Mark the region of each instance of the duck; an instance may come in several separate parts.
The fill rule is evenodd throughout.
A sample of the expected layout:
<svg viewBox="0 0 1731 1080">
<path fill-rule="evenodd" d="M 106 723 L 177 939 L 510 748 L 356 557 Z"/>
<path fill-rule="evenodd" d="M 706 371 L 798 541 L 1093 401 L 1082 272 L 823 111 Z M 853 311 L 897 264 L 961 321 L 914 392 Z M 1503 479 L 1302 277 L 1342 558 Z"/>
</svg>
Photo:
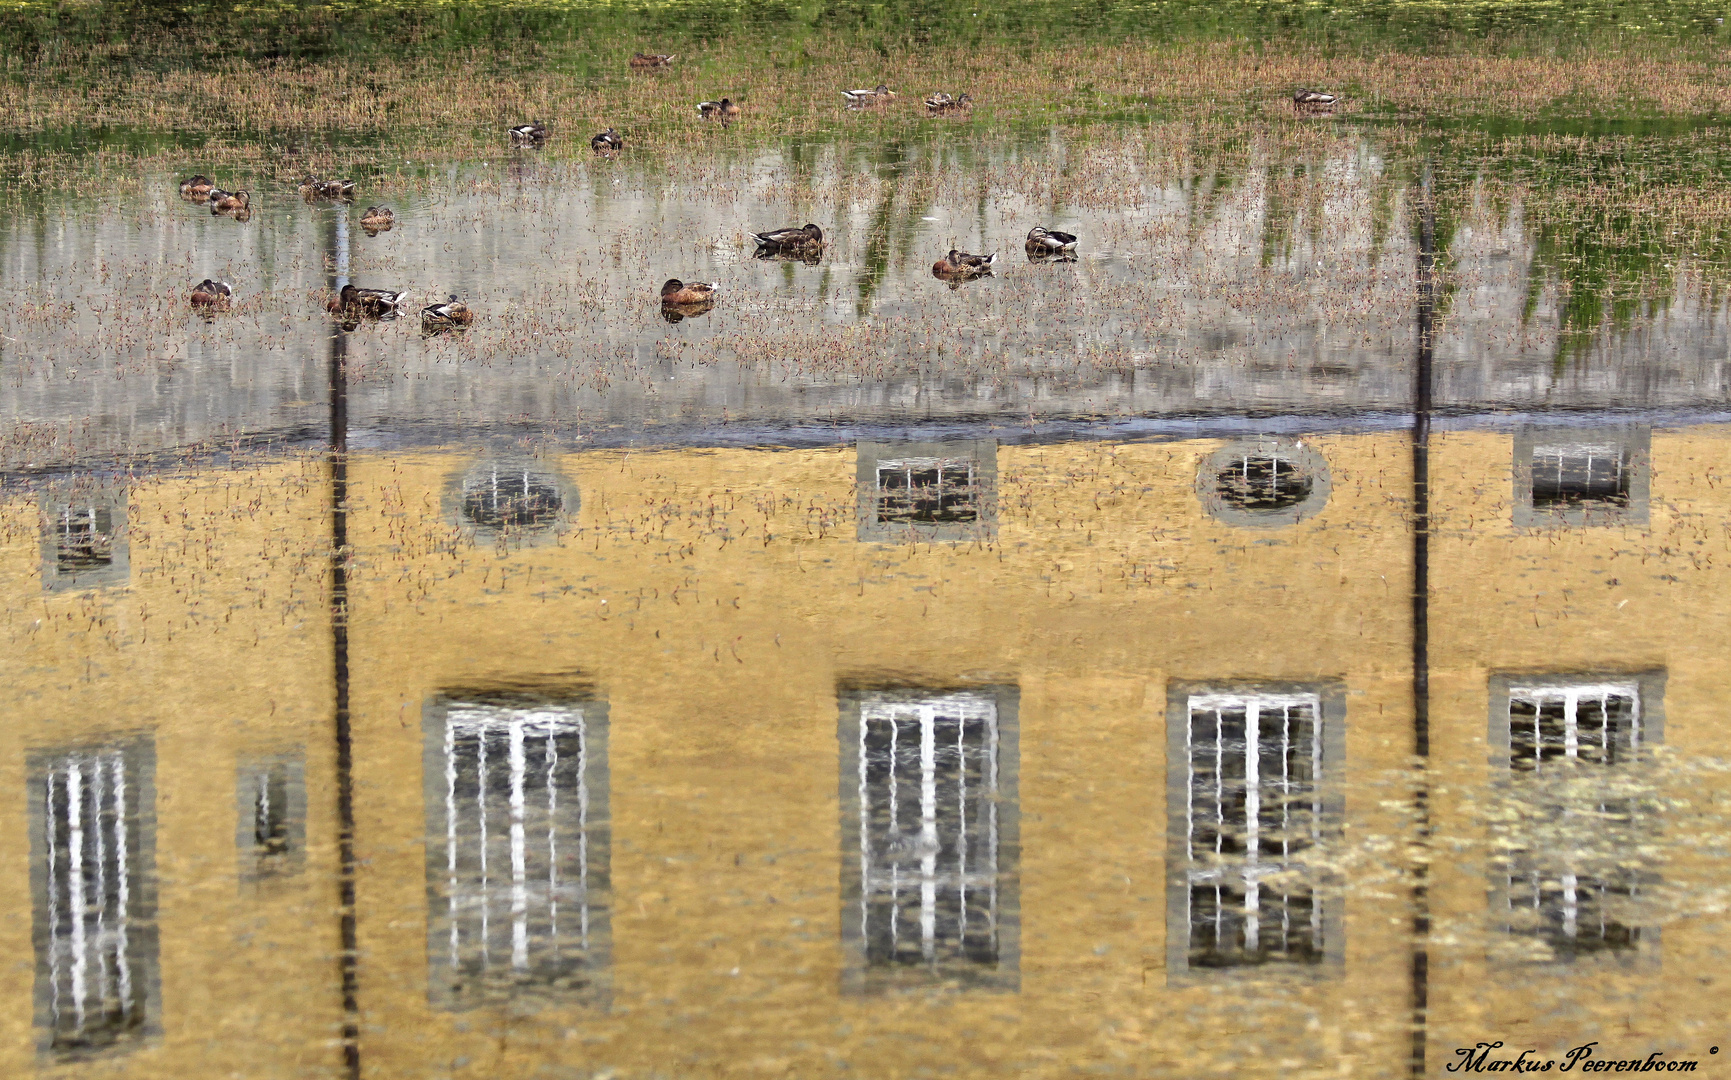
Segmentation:
<svg viewBox="0 0 1731 1080">
<path fill-rule="evenodd" d="M 1036 225 L 1028 234 L 1025 243 L 1025 251 L 1031 255 L 1055 255 L 1072 253 L 1076 247 L 1078 239 L 1075 235 L 1051 230 Z"/>
<path fill-rule="evenodd" d="M 342 179 L 320 180 L 308 175 L 297 188 L 302 196 L 310 200 L 315 198 L 332 199 L 352 199 L 356 185 L 353 179 Z"/>
<path fill-rule="evenodd" d="M 241 190 L 232 193 L 224 192 L 213 189 L 208 198 L 213 215 L 229 213 L 239 215 L 250 210 L 249 192 Z"/>
<path fill-rule="evenodd" d="M 1331 113 L 1339 100 L 1337 95 L 1302 88 L 1293 91 L 1292 99 L 1295 111 L 1302 113 Z"/>
<path fill-rule="evenodd" d="M 369 206 L 362 215 L 360 219 L 360 226 L 372 236 L 381 231 L 388 231 L 394 226 L 394 213 L 389 207 L 379 206 Z"/>
<path fill-rule="evenodd" d="M 217 281 L 207 278 L 194 286 L 190 298 L 192 306 L 209 310 L 227 310 L 232 299 L 232 289 L 228 282 Z"/>
<path fill-rule="evenodd" d="M 884 84 L 880 84 L 872 89 L 842 90 L 848 106 L 854 108 L 865 108 L 896 100 L 898 95 Z"/>
<path fill-rule="evenodd" d="M 611 126 L 605 131 L 594 135 L 589 142 L 596 153 L 601 154 L 618 153 L 623 147 L 623 138 Z"/>
<path fill-rule="evenodd" d="M 197 174 L 180 183 L 180 192 L 182 196 L 196 201 L 204 201 L 214 188 L 213 182 L 207 177 L 201 174 Z"/>
<path fill-rule="evenodd" d="M 924 103 L 929 112 L 934 115 L 942 115 L 962 113 L 971 110 L 973 103 L 970 95 L 964 92 L 954 97 L 941 91 L 934 93 L 925 99 Z"/>
<path fill-rule="evenodd" d="M 634 69 L 648 69 L 669 67 L 677 55 L 665 54 L 646 54 L 638 51 L 631 58 L 629 62 L 630 67 Z"/>
<path fill-rule="evenodd" d="M 719 119 L 725 122 L 740 114 L 741 108 L 737 103 L 733 103 L 729 98 L 724 97 L 719 101 L 703 101 L 698 104 L 697 111 L 702 118 L 709 120 Z"/>
<path fill-rule="evenodd" d="M 465 304 L 459 301 L 456 294 L 450 294 L 448 302 L 427 306 L 422 311 L 423 328 L 434 330 L 469 326 L 473 320 L 473 314 Z"/>
<path fill-rule="evenodd" d="M 336 313 L 356 313 L 375 318 L 393 317 L 401 312 L 402 291 L 359 288 L 352 284 L 346 284 L 339 293 L 327 302 L 327 310 Z"/>
<path fill-rule="evenodd" d="M 547 139 L 548 131 L 545 125 L 540 120 L 533 123 L 520 124 L 509 129 L 509 133 L 512 144 L 516 146 L 536 145 Z"/>
<path fill-rule="evenodd" d="M 962 252 L 951 248 L 946 255 L 933 264 L 932 272 L 935 277 L 950 280 L 964 280 L 991 274 L 997 260 L 997 253 L 984 256 Z"/>
<path fill-rule="evenodd" d="M 677 278 L 670 278 L 662 286 L 660 292 L 661 304 L 679 306 L 712 302 L 720 287 L 719 283 L 683 282 Z"/>
<path fill-rule="evenodd" d="M 821 228 L 815 224 L 809 223 L 802 227 L 779 229 L 761 233 L 752 234 L 760 248 L 771 249 L 800 249 L 823 248 L 824 240 Z"/>
</svg>

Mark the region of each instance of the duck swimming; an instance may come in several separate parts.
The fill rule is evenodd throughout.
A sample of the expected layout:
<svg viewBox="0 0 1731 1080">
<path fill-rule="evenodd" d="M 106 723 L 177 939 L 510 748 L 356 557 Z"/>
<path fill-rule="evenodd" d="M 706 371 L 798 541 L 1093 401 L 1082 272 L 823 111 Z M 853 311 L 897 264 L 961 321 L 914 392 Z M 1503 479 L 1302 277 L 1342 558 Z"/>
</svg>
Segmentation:
<svg viewBox="0 0 1731 1080">
<path fill-rule="evenodd" d="M 249 192 L 242 190 L 231 193 L 213 190 L 208 197 L 212 214 L 234 214 L 238 216 L 249 211 L 250 207 Z"/>
<path fill-rule="evenodd" d="M 541 121 L 514 126 L 508 130 L 513 146 L 537 145 L 547 138 L 548 130 Z"/>
<path fill-rule="evenodd" d="M 594 135 L 589 142 L 596 153 L 601 154 L 618 153 L 623 147 L 623 138 L 611 126 L 605 131 Z"/>
<path fill-rule="evenodd" d="M 1332 94 L 1300 88 L 1294 91 L 1292 99 L 1295 111 L 1302 113 L 1324 114 L 1333 112 L 1339 98 Z"/>
<path fill-rule="evenodd" d="M 227 283 L 207 278 L 194 286 L 190 298 L 191 306 L 208 310 L 227 310 L 232 300 L 232 287 Z"/>
<path fill-rule="evenodd" d="M 726 122 L 739 115 L 742 107 L 725 97 L 719 101 L 703 101 L 698 104 L 697 111 L 702 118 L 708 120 L 714 120 L 718 119 Z"/>
<path fill-rule="evenodd" d="M 822 230 L 815 224 L 808 223 L 804 227 L 779 229 L 767 232 L 752 234 L 760 248 L 769 248 L 787 250 L 822 248 L 824 241 Z"/>
<path fill-rule="evenodd" d="M 346 284 L 340 293 L 327 301 L 327 310 L 339 314 L 357 314 L 380 319 L 394 317 L 401 313 L 402 291 L 359 288 L 352 284 Z"/>
<path fill-rule="evenodd" d="M 932 269 L 933 276 L 942 279 L 955 281 L 966 280 L 991 274 L 997 260 L 997 253 L 985 256 L 962 252 L 951 248 L 945 256 L 934 263 Z"/>
<path fill-rule="evenodd" d="M 390 230 L 394 224 L 394 213 L 389 207 L 375 206 L 369 206 L 365 211 L 360 219 L 361 227 L 371 235 L 378 232 Z"/>
<path fill-rule="evenodd" d="M 1077 243 L 1077 237 L 1072 234 L 1050 230 L 1037 226 L 1028 233 L 1025 243 L 1025 251 L 1031 255 L 1053 255 L 1073 253 Z"/>
<path fill-rule="evenodd" d="M 924 104 L 931 115 L 954 115 L 968 112 L 974 106 L 970 95 L 964 92 L 954 97 L 941 91 L 934 93 L 925 99 Z"/>
<path fill-rule="evenodd" d="M 877 87 L 870 89 L 846 90 L 842 91 L 848 107 L 855 108 L 867 108 L 895 100 L 899 96 L 885 85 L 880 83 Z"/>
<path fill-rule="evenodd" d="M 661 286 L 660 297 L 662 305 L 692 305 L 712 302 L 719 289 L 719 283 L 684 282 L 676 278 L 670 278 Z"/>
<path fill-rule="evenodd" d="M 204 201 L 214 188 L 213 182 L 207 177 L 201 174 L 197 174 L 182 182 L 180 186 L 181 195 L 194 201 Z"/>
<path fill-rule="evenodd" d="M 309 201 L 315 198 L 348 200 L 353 198 L 356 183 L 351 179 L 341 179 L 321 180 L 308 176 L 300 184 L 298 190 Z"/>
<path fill-rule="evenodd" d="M 473 320 L 473 314 L 466 305 L 458 300 L 456 294 L 450 294 L 448 302 L 427 306 L 422 311 L 423 328 L 430 330 L 443 330 L 470 326 Z"/>
<path fill-rule="evenodd" d="M 668 67 L 676 57 L 676 55 L 664 54 L 647 54 L 638 51 L 631 58 L 629 62 L 630 67 L 634 69 L 648 69 Z"/>
</svg>

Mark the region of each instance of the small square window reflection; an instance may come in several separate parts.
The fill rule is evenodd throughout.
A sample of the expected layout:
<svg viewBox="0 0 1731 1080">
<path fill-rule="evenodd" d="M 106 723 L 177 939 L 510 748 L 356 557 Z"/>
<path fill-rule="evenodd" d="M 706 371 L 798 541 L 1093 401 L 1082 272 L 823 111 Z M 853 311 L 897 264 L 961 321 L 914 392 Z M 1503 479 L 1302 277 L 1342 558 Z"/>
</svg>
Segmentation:
<svg viewBox="0 0 1731 1080">
<path fill-rule="evenodd" d="M 859 539 L 873 541 L 990 540 L 996 533 L 996 443 L 993 439 L 950 443 L 859 443 L 857 468 Z"/>
<path fill-rule="evenodd" d="M 45 591 L 91 588 L 125 583 L 129 576 L 128 544 L 126 539 L 127 497 L 126 487 L 102 480 L 75 478 L 49 487 L 41 499 L 41 572 Z"/>
<path fill-rule="evenodd" d="M 1514 525 L 1528 528 L 1646 523 L 1648 516 L 1650 429 L 1643 424 L 1619 428 L 1573 429 L 1564 427 L 1526 428 L 1516 434 L 1514 450 Z"/>
</svg>

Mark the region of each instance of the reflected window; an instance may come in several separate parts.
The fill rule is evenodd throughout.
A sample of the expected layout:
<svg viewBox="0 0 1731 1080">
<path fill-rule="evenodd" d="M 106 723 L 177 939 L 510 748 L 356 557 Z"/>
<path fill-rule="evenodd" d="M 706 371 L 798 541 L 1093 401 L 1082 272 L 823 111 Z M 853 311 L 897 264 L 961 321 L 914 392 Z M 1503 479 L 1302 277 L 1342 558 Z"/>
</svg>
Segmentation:
<svg viewBox="0 0 1731 1080">
<path fill-rule="evenodd" d="M 1637 957 L 1657 946 L 1657 930 L 1643 912 L 1645 895 L 1659 881 L 1638 853 L 1651 845 L 1656 822 L 1655 806 L 1637 769 L 1639 752 L 1661 734 L 1662 673 L 1609 678 L 1585 676 L 1497 677 L 1492 682 L 1492 744 L 1524 810 L 1502 845 L 1506 853 L 1492 874 L 1492 909 L 1504 936 L 1493 952 L 1503 959 L 1533 962 L 1567 962 L 1592 955 Z"/>
<path fill-rule="evenodd" d="M 429 742 L 437 740 L 429 775 L 430 996 L 443 1008 L 463 1008 L 494 999 L 591 997 L 603 988 L 610 947 L 607 901 L 608 867 L 605 768 L 605 706 L 597 702 L 549 702 L 485 697 L 471 700 L 442 699 L 429 709 Z"/>
<path fill-rule="evenodd" d="M 1650 429 L 1642 424 L 1620 428 L 1574 429 L 1564 427 L 1524 429 L 1515 435 L 1515 477 L 1514 524 L 1524 527 L 1555 527 L 1565 525 L 1645 524 L 1648 514 Z"/>
<path fill-rule="evenodd" d="M 848 978 L 856 990 L 939 984 L 1014 987 L 1019 947 L 1016 912 L 1013 771 L 1004 766 L 1015 745 L 1006 732 L 1006 719 L 1013 725 L 1013 694 L 986 689 L 962 691 L 880 690 L 844 694 L 842 704 L 845 753 L 844 805 L 849 887 L 845 890 L 844 935 L 852 959 Z"/>
<path fill-rule="evenodd" d="M 242 881 L 257 882 L 294 875 L 304 868 L 306 803 L 304 760 L 299 754 L 243 759 L 238 767 L 236 840 Z"/>
<path fill-rule="evenodd" d="M 37 1013 L 48 1053 L 74 1058 L 135 1045 L 156 1027 L 158 982 L 154 905 L 152 761 L 148 742 L 140 740 L 124 744 L 62 751 L 35 756 L 32 761 L 33 886 L 37 934 Z"/>
<path fill-rule="evenodd" d="M 857 481 L 859 488 L 858 510 L 860 539 L 877 541 L 990 539 L 996 532 L 996 443 L 993 439 L 948 443 L 860 443 L 858 450 Z"/>
<path fill-rule="evenodd" d="M 494 465 L 475 471 L 463 479 L 462 514 L 469 523 L 481 528 L 493 530 L 537 530 L 552 524 L 563 510 L 563 499 L 557 482 L 547 475 L 536 473 L 526 468 Z"/>
<path fill-rule="evenodd" d="M 44 495 L 40 508 L 42 523 L 42 576 L 45 592 L 124 583 L 129 577 L 128 548 L 125 531 L 127 498 L 125 488 L 101 481 L 76 479 L 51 487 Z"/>
<path fill-rule="evenodd" d="M 1256 439 L 1231 443 L 1203 459 L 1197 475 L 1197 492 L 1210 515 L 1235 526 L 1275 527 L 1296 523 L 1322 510 L 1329 496 L 1329 473 L 1322 455 L 1300 442 L 1282 439 Z"/>
<path fill-rule="evenodd" d="M 1169 870 L 1169 913 L 1172 919 L 1169 965 L 1175 973 L 1275 965 L 1294 968 L 1322 965 L 1340 952 L 1338 903 L 1310 860 L 1339 816 L 1328 803 L 1324 779 L 1338 760 L 1338 711 L 1328 687 L 1196 687 L 1175 691 L 1172 704 L 1175 747 L 1169 778 L 1176 858 Z"/>
</svg>

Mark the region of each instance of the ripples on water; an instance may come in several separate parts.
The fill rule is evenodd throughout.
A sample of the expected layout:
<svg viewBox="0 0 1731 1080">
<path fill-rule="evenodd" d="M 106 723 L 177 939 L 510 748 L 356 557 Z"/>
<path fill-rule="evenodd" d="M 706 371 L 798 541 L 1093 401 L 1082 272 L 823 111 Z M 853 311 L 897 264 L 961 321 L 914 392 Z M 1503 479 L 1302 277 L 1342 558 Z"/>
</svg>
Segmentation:
<svg viewBox="0 0 1731 1080">
<path fill-rule="evenodd" d="M 1481 1039 L 1551 1055 L 1596 1038 L 1609 1056 L 1716 1059 L 1725 908 L 1723 687 L 1727 313 L 1712 257 L 1671 250 L 1658 297 L 1570 337 L 1571 282 L 1521 201 L 1467 200 L 1443 228 L 1446 290 L 1422 289 L 1419 163 L 1346 126 L 1299 153 L 1254 141 L 1237 165 L 1190 171 L 1151 164 L 1130 133 L 1088 141 L 964 134 L 890 152 L 822 142 L 666 169 L 501 152 L 344 207 L 262 183 L 244 225 L 180 201 L 166 173 L 119 197 L 39 205 L 0 233 L 6 474 L 0 522 L 11 806 L 9 1075 L 507 1076 L 1412 1074 L 1416 1046 L 1431 1074 Z M 334 329 L 321 295 L 345 279 L 434 301 L 456 292 L 480 314 L 468 332 L 424 337 L 413 318 Z M 748 230 L 820 221 L 832 244 L 817 264 L 753 260 Z M 653 297 L 667 276 L 722 283 L 714 310 L 669 323 Z M 949 289 L 929 268 L 947 247 L 1002 252 L 997 275 Z M 1019 241 L 1037 223 L 1082 236 L 1078 262 L 1030 265 Z M 235 283 L 236 309 L 208 323 L 188 313 L 185 288 L 207 274 Z M 391 204 L 392 230 L 365 235 L 359 206 Z M 1441 304 L 1434 340 L 1417 333 L 1429 302 Z"/>
</svg>

